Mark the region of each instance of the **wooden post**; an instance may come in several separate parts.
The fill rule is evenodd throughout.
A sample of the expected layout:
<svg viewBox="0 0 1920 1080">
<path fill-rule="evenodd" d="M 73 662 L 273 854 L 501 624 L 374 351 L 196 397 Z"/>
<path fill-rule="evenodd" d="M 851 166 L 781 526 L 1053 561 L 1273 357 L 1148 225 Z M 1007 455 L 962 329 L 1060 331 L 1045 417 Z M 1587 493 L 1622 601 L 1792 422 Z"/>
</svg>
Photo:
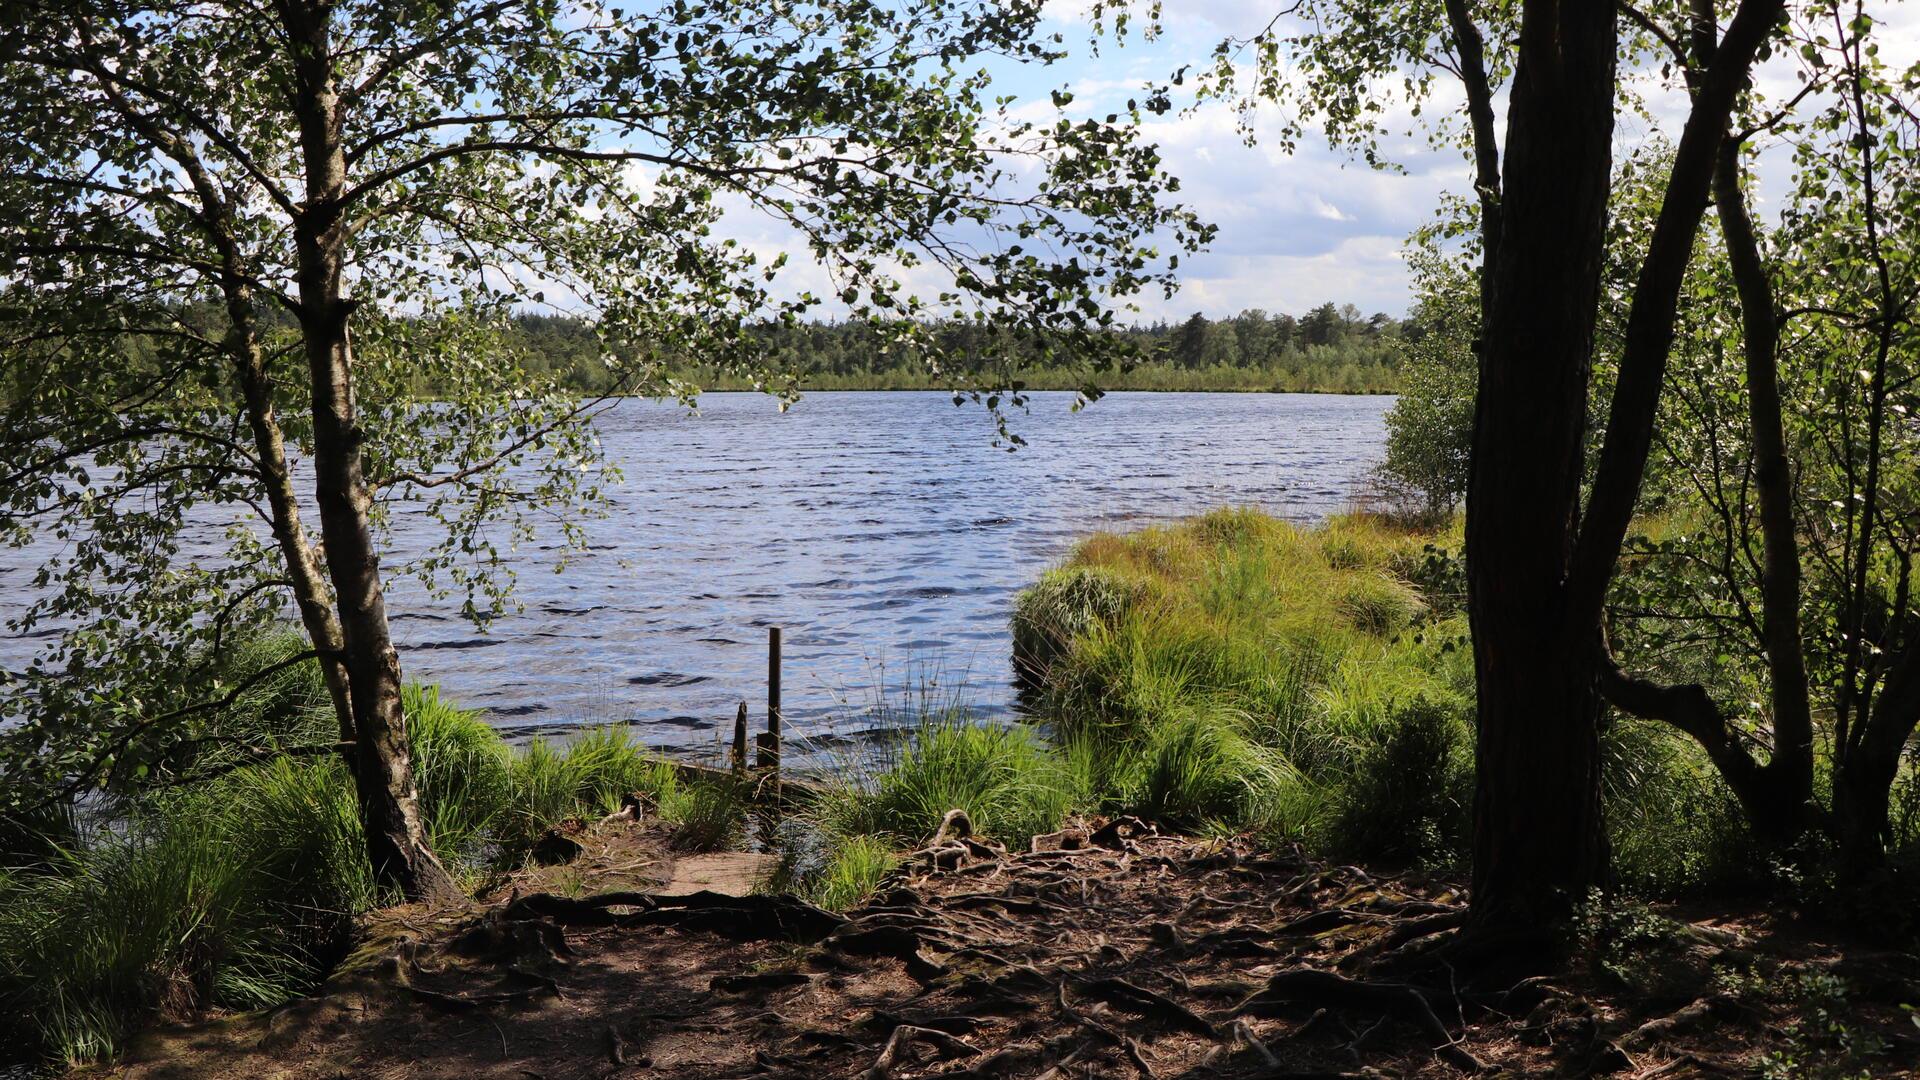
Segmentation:
<svg viewBox="0 0 1920 1080">
<path fill-rule="evenodd" d="M 745 772 L 748 758 L 747 748 L 748 706 L 743 699 L 738 706 L 735 720 L 730 761 L 730 767 L 736 774 Z"/>
<path fill-rule="evenodd" d="M 768 644 L 768 707 L 766 736 L 759 741 L 758 767 L 778 770 L 782 736 L 781 669 L 782 629 L 777 626 L 769 627 Z"/>
</svg>

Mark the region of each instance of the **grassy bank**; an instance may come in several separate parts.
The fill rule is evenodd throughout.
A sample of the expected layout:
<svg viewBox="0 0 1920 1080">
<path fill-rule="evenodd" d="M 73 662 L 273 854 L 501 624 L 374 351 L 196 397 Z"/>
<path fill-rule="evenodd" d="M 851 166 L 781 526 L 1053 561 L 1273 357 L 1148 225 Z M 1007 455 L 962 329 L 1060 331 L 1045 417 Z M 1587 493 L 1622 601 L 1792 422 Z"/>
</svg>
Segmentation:
<svg viewBox="0 0 1920 1080">
<path fill-rule="evenodd" d="M 1020 597 L 1014 620 L 1016 660 L 1070 760 L 1101 808 L 1139 813 L 1190 828 L 1252 829 L 1338 857 L 1443 865 L 1463 862 L 1471 807 L 1473 676 L 1458 526 L 1436 531 L 1404 529 L 1375 518 L 1352 516 L 1304 530 L 1248 510 L 1221 510 L 1180 525 L 1091 538 Z M 1656 725 L 1621 720 L 1606 735 L 1608 812 L 1617 874 L 1626 886 L 1666 894 L 1711 888 L 1762 872 L 1735 807 L 1696 746 Z"/>
<path fill-rule="evenodd" d="M 110 1056 L 129 1033 L 154 1020 L 276 1005 L 313 988 L 348 947 L 356 915 L 393 900 L 374 885 L 368 867 L 350 774 L 336 757 L 289 757 L 231 770 L 204 782 L 89 807 L 85 822 L 72 813 L 52 814 L 15 831 L 0 858 L 0 1006 L 50 1056 L 72 1062 Z M 610 813 L 628 793 L 646 796 L 689 848 L 725 845 L 737 834 L 742 808 L 735 793 L 681 784 L 674 768 L 644 754 L 618 729 L 590 733 L 563 747 L 541 742 L 513 750 L 479 717 L 416 685 L 406 691 L 405 704 L 426 821 L 434 848 L 469 887 L 496 870 L 518 865 L 551 824 L 570 816 Z M 332 722 L 315 672 L 304 670 L 242 703 L 242 720 L 273 727 L 254 731 L 257 740 L 297 745 L 326 736 Z"/>
</svg>

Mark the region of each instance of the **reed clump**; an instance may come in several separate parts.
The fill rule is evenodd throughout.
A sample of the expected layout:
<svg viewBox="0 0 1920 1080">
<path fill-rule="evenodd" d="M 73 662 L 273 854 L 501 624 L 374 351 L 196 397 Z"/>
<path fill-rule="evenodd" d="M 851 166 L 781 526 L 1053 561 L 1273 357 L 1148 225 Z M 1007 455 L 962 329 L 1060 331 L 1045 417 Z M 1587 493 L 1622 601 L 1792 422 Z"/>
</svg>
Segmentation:
<svg viewBox="0 0 1920 1080">
<path fill-rule="evenodd" d="M 1474 683 L 1459 522 L 1415 528 L 1388 518 L 1354 513 L 1305 529 L 1254 511 L 1232 507 L 1174 525 L 1090 537 L 1018 599 L 1013 633 L 1034 710 L 1051 727 L 1075 777 L 1072 788 L 1086 809 L 1142 815 L 1183 830 L 1253 830 L 1333 856 L 1442 867 L 1464 861 L 1472 800 Z M 1658 726 L 1621 721 L 1606 729 L 1608 815 L 1619 874 L 1627 885 L 1663 894 L 1722 885 L 1756 870 L 1756 849 L 1710 764 L 1694 744 Z"/>
</svg>

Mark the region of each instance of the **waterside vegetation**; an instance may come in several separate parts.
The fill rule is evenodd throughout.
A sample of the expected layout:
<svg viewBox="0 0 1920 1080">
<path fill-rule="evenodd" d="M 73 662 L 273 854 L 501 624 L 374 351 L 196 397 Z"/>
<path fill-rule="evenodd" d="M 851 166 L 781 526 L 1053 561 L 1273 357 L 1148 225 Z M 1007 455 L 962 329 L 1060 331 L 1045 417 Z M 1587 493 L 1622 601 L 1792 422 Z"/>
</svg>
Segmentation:
<svg viewBox="0 0 1920 1080">
<path fill-rule="evenodd" d="M 1463 872 L 1471 833 L 1473 685 L 1456 522 L 1431 528 L 1358 513 L 1305 529 L 1251 510 L 1225 508 L 1186 522 L 1088 538 L 1019 597 L 1013 619 L 1016 656 L 1035 723 L 983 723 L 960 701 L 915 698 L 875 719 L 901 730 L 896 740 L 808 785 L 808 799 L 776 826 L 753 829 L 747 785 L 724 777 L 692 781 L 612 728 L 517 748 L 429 687 L 408 686 L 404 704 L 431 848 L 467 893 L 526 863 L 550 828 L 572 817 L 596 818 L 638 798 L 684 850 L 725 850 L 749 843 L 780 856 L 764 889 L 794 893 L 835 912 L 871 897 L 956 808 L 977 834 L 1019 850 L 1078 821 L 1128 815 L 1187 835 L 1252 836 L 1261 848 L 1446 878 Z M 309 663 L 239 699 L 224 723 L 286 753 L 237 762 L 211 779 L 100 803 L 52 821 L 11 823 L 0 889 L 0 1000 L 30 1022 L 46 1052 L 72 1062 L 108 1057 L 151 1020 L 270 1007 L 313 989 L 352 943 L 359 915 L 401 897 L 370 877 L 348 769 L 335 757 L 300 751 L 325 744 L 331 719 L 318 669 Z M 1809 907 L 1829 898 L 1820 863 L 1758 842 L 1699 747 L 1662 726 L 1621 718 L 1607 730 L 1606 812 L 1620 889 L 1641 901 L 1790 888 Z M 293 653 L 298 642 L 277 637 L 255 647 Z"/>
<path fill-rule="evenodd" d="M 333 721 L 318 667 L 310 662 L 244 697 L 225 721 L 289 752 L 222 771 L 213 778 L 129 797 L 93 801 L 38 821 L 9 820 L 0 855 L 0 1001 L 8 1015 L 20 1017 L 42 1051 L 66 1062 L 92 1060 L 114 1054 L 126 1036 L 152 1021 L 274 1006 L 313 989 L 351 944 L 358 915 L 402 898 L 372 876 L 349 770 L 337 755 L 302 752 L 327 743 Z M 525 860 L 549 827 L 569 817 L 605 815 L 637 795 L 692 845 L 725 845 L 740 817 L 729 793 L 681 783 L 675 768 L 643 753 L 620 728 L 588 732 L 562 746 L 540 741 L 512 749 L 478 715 L 447 702 L 431 687 L 408 686 L 404 703 L 425 824 L 433 850 L 465 892 Z M 254 646 L 262 652 L 298 653 L 297 642 L 282 636 Z"/>
</svg>

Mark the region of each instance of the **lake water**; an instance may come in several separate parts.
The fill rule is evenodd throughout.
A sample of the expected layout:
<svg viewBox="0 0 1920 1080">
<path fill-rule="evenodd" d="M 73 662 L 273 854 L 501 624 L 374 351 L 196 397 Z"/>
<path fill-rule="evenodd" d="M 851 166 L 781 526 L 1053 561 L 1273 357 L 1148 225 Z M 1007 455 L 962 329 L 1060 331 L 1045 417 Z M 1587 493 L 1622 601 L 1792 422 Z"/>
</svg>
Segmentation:
<svg viewBox="0 0 1920 1080">
<path fill-rule="evenodd" d="M 731 733 L 735 704 L 747 699 L 757 726 L 764 709 L 767 626 L 785 628 L 785 711 L 791 729 L 825 747 L 869 733 L 874 703 L 924 691 L 994 714 L 1014 709 L 1008 620 L 1014 595 L 1087 533 L 1176 518 L 1226 504 L 1249 504 L 1301 522 L 1339 511 L 1381 452 L 1387 397 L 1243 394 L 1114 394 L 1076 414 L 1070 393 L 1039 393 L 1012 425 L 1029 443 L 1015 454 L 994 447 L 988 414 L 937 393 L 812 393 L 784 415 L 761 394 L 707 394 L 697 415 L 663 402 L 624 401 L 597 420 L 604 450 L 623 472 L 608 517 L 586 523 L 589 546 L 556 575 L 552 545 L 517 552 L 521 611 L 478 633 L 454 607 L 394 582 L 391 609 L 408 677 L 436 681 L 456 701 L 482 709 L 509 734 L 524 736 L 617 721 L 660 748 L 706 755 Z M 391 546 L 404 551 L 426 543 L 425 518 L 400 513 Z M 27 577 L 26 553 L 0 550 L 0 587 L 11 593 Z M 17 668 L 33 643 L 0 640 L 0 663 Z"/>
</svg>

